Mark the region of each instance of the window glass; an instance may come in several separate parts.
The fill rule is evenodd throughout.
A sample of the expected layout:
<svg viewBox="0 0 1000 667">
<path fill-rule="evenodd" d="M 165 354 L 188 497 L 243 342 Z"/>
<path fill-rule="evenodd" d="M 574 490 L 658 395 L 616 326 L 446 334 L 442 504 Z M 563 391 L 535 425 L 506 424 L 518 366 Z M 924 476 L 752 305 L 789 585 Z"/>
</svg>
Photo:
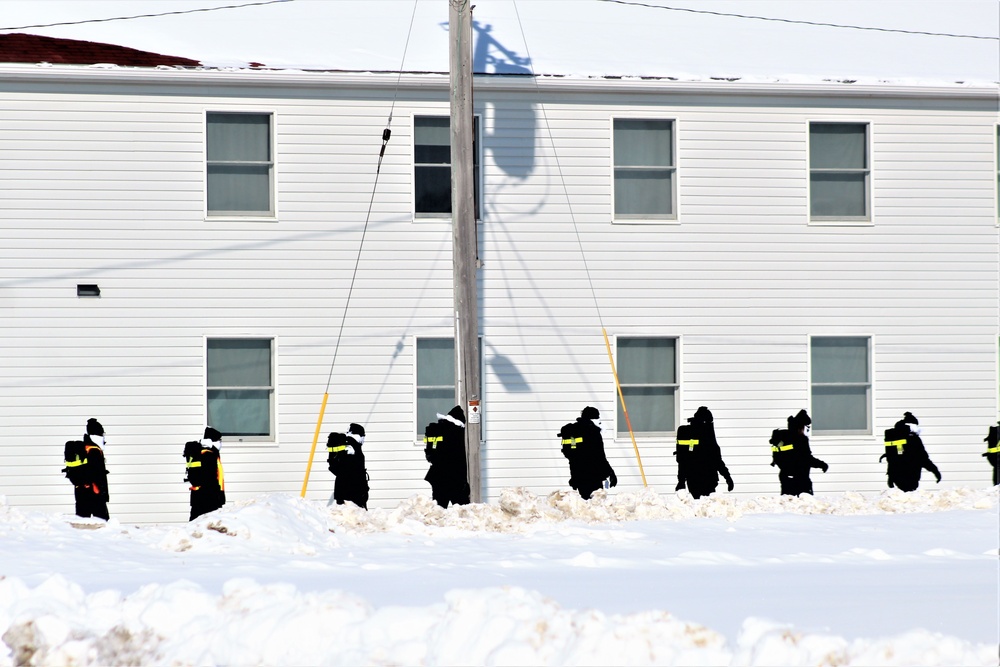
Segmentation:
<svg viewBox="0 0 1000 667">
<path fill-rule="evenodd" d="M 225 435 L 258 438 L 272 437 L 273 394 L 272 369 L 272 341 L 268 339 L 209 339 L 207 345 L 207 411 L 209 424 Z"/>
<path fill-rule="evenodd" d="M 616 218 L 675 219 L 675 178 L 673 120 L 614 119 L 613 124 L 614 185 L 614 210 Z"/>
<path fill-rule="evenodd" d="M 428 423 L 436 421 L 438 413 L 446 414 L 455 406 L 455 359 L 454 340 L 450 338 L 418 338 L 416 345 L 416 386 L 417 395 L 416 418 L 416 435 L 418 439 L 422 438 L 424 430 Z"/>
<path fill-rule="evenodd" d="M 451 214 L 451 172 L 450 117 L 416 116 L 414 120 L 414 159 L 415 211 L 417 215 L 434 216 L 445 216 Z M 473 119 L 473 178 L 476 215 L 479 219 L 479 170 L 478 147 L 478 118 Z"/>
<path fill-rule="evenodd" d="M 220 215 L 268 215 L 273 212 L 272 199 L 272 173 L 271 114 L 227 113 L 210 112 L 207 116 L 207 206 L 209 214 Z"/>
<path fill-rule="evenodd" d="M 810 123 L 810 213 L 813 218 L 824 219 L 865 220 L 869 218 L 869 161 L 867 151 L 867 125 L 855 123 Z"/>
<path fill-rule="evenodd" d="M 617 342 L 617 367 L 619 382 L 626 404 L 633 433 L 664 433 L 676 430 L 676 402 L 678 385 L 676 369 L 676 338 L 632 338 L 618 337 Z M 617 412 L 616 427 L 619 434 L 628 433 L 628 427 L 620 401 L 617 401 Z"/>
<path fill-rule="evenodd" d="M 826 432 L 871 433 L 871 395 L 870 340 L 866 337 L 812 337 L 810 346 L 812 378 L 811 382 L 813 431 Z"/>
</svg>

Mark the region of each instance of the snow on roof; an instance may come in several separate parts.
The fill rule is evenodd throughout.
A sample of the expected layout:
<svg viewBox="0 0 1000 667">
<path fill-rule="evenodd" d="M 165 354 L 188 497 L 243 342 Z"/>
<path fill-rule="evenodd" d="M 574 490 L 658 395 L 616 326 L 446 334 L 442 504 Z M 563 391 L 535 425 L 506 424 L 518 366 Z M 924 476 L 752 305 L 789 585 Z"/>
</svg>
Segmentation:
<svg viewBox="0 0 1000 667">
<path fill-rule="evenodd" d="M 992 0 L 932 0 L 881 2 L 859 0 L 481 0 L 474 5 L 474 67 L 478 73 L 550 75 L 568 77 L 642 77 L 707 80 L 904 82 L 910 84 L 991 85 L 1000 80 L 1000 7 Z M 98 42 L 179 55 L 218 68 L 261 66 L 289 70 L 446 72 L 448 65 L 448 0 L 226 0 L 146 0 L 140 4 L 100 0 L 5 0 L 0 33 L 7 30 Z"/>
</svg>

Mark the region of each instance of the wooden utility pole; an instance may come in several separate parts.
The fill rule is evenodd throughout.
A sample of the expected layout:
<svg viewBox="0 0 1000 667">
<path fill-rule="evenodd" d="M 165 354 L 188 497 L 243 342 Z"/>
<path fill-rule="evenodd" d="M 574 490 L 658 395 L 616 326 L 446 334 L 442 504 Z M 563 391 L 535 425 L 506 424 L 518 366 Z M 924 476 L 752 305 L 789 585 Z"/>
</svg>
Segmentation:
<svg viewBox="0 0 1000 667">
<path fill-rule="evenodd" d="M 470 0 L 449 0 L 449 33 L 450 37 L 449 60 L 451 100 L 450 128 L 452 192 L 454 308 L 455 312 L 456 398 L 467 414 L 466 449 L 472 502 L 482 502 L 480 451 L 481 436 L 479 342 L 477 283 L 477 240 L 474 190 L 472 68 L 472 9 Z"/>
</svg>

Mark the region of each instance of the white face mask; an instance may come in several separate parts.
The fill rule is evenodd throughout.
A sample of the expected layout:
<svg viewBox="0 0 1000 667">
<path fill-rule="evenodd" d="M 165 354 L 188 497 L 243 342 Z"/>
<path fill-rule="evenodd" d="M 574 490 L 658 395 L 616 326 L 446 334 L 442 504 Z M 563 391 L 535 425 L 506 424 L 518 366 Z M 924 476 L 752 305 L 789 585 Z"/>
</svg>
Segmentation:
<svg viewBox="0 0 1000 667">
<path fill-rule="evenodd" d="M 93 443 L 99 447 L 103 447 L 105 442 L 105 437 L 98 435 L 89 435 L 90 439 Z"/>
<path fill-rule="evenodd" d="M 803 430 L 803 434 L 808 437 L 810 435 L 811 431 L 811 427 L 810 425 L 806 425 Z"/>
</svg>

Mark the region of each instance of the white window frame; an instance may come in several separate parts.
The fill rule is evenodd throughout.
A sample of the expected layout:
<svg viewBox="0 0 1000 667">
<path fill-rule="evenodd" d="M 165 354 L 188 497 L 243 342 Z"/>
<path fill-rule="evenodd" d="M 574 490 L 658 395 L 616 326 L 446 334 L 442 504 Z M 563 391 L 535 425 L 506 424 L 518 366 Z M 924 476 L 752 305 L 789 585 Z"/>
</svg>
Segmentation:
<svg viewBox="0 0 1000 667">
<path fill-rule="evenodd" d="M 416 210 L 417 205 L 416 196 L 417 183 L 416 170 L 418 164 L 416 160 L 416 126 L 418 118 L 450 118 L 448 113 L 432 113 L 413 113 L 410 120 L 411 134 L 411 154 L 413 158 L 410 174 L 411 180 L 411 207 L 412 219 L 416 222 L 436 222 L 449 221 L 453 218 L 451 212 L 444 213 L 432 212 L 420 212 Z M 484 207 L 483 143 L 482 126 L 483 122 L 481 114 L 473 114 L 474 150 L 474 173 L 473 180 L 476 191 L 475 196 L 475 214 L 477 222 L 482 222 Z M 449 158 L 448 166 L 450 175 L 451 162 Z"/>
<path fill-rule="evenodd" d="M 204 360 L 203 376 L 204 380 L 204 389 L 203 393 L 205 413 L 205 425 L 216 426 L 209 421 L 208 398 L 209 391 L 214 389 L 239 388 L 247 389 L 251 387 L 217 387 L 209 385 L 208 375 L 209 359 L 209 342 L 224 340 L 243 340 L 270 341 L 270 377 L 269 396 L 269 418 L 270 433 L 265 436 L 239 436 L 222 434 L 226 443 L 256 444 L 276 444 L 278 439 L 277 408 L 277 388 L 278 384 L 277 371 L 277 340 L 276 336 L 260 335 L 235 335 L 221 334 L 219 335 L 206 335 L 203 340 Z"/>
<path fill-rule="evenodd" d="M 674 431 L 633 431 L 634 435 L 638 438 L 660 438 L 675 433 L 680 419 L 681 391 L 682 382 L 681 367 L 681 350 L 682 344 L 680 336 L 657 334 L 633 334 L 615 334 L 614 339 L 614 346 L 615 364 L 619 384 L 624 392 L 625 387 L 640 386 L 631 384 L 623 380 L 621 373 L 619 342 L 624 339 L 663 340 L 672 340 L 674 344 L 674 382 L 654 386 L 673 387 L 673 400 L 672 400 Z M 613 399 L 615 422 L 613 434 L 617 438 L 627 438 L 629 434 L 628 424 L 623 418 L 619 423 L 618 410 L 621 406 L 621 400 L 616 387 Z"/>
<path fill-rule="evenodd" d="M 276 113 L 272 110 L 257 110 L 205 109 L 204 114 L 204 140 L 203 144 L 204 154 L 203 158 L 204 170 L 204 213 L 206 220 L 229 220 L 252 221 L 256 220 L 271 222 L 277 220 L 276 183 Z M 269 159 L 267 163 L 268 167 L 268 196 L 270 209 L 266 211 L 225 211 L 215 212 L 210 210 L 208 200 L 209 196 L 208 173 L 210 165 L 208 158 L 208 138 L 209 116 L 222 115 L 268 116 L 268 124 Z"/>
<path fill-rule="evenodd" d="M 813 419 L 812 432 L 814 436 L 848 436 L 873 435 L 875 384 L 875 339 L 872 334 L 837 333 L 835 334 L 809 334 L 807 341 L 807 358 L 808 378 L 809 412 Z M 867 339 L 867 383 L 815 383 L 813 377 L 812 351 L 814 339 Z M 816 418 L 815 407 L 813 403 L 813 387 L 818 386 L 866 386 L 866 428 L 861 430 L 853 429 L 835 429 L 819 430 L 815 422 Z"/>
<path fill-rule="evenodd" d="M 679 184 L 680 178 L 680 158 L 678 152 L 679 120 L 675 117 L 655 117 L 647 115 L 616 115 L 610 118 L 609 131 L 610 140 L 609 171 L 611 199 L 610 203 L 611 217 L 612 222 L 616 224 L 679 224 L 680 218 Z M 647 121 L 669 123 L 671 127 L 671 142 L 672 164 L 667 167 L 660 167 L 670 170 L 672 175 L 670 195 L 673 213 L 665 215 L 624 214 L 618 214 L 615 207 L 616 185 L 615 171 L 618 167 L 615 162 L 615 125 L 616 121 Z M 622 165 L 625 169 L 641 167 Z"/>
<path fill-rule="evenodd" d="M 415 437 L 414 444 L 423 446 L 423 434 L 427 423 L 418 423 L 419 416 L 418 401 L 418 390 L 422 387 L 418 383 L 418 374 L 419 370 L 417 356 L 419 341 L 429 339 L 443 339 L 452 341 L 454 354 L 454 337 L 453 333 L 439 335 L 431 334 L 422 334 L 413 336 L 411 342 L 413 352 L 412 397 L 412 410 L 411 423 Z M 480 376 L 480 407 L 486 406 L 484 350 L 482 336 L 479 336 Z M 481 444 L 486 438 L 486 418 L 481 413 L 480 432 Z M 452 407 L 456 404 L 458 398 L 453 395 L 458 392 L 453 381 L 452 387 L 453 393 Z M 468 406 L 462 406 L 468 420 Z M 434 386 L 443 387 L 446 385 L 430 385 Z"/>
<path fill-rule="evenodd" d="M 873 175 L 873 124 L 870 120 L 854 118 L 824 118 L 807 120 L 805 141 L 806 149 L 806 214 L 810 225 L 825 226 L 874 226 Z M 811 131 L 814 125 L 852 125 L 863 126 L 865 131 L 865 168 L 863 169 L 865 177 L 865 216 L 856 216 L 835 215 L 831 216 L 813 216 L 812 211 L 812 176 L 815 171 L 812 167 Z M 848 170 L 835 170 L 843 172 Z"/>
</svg>

